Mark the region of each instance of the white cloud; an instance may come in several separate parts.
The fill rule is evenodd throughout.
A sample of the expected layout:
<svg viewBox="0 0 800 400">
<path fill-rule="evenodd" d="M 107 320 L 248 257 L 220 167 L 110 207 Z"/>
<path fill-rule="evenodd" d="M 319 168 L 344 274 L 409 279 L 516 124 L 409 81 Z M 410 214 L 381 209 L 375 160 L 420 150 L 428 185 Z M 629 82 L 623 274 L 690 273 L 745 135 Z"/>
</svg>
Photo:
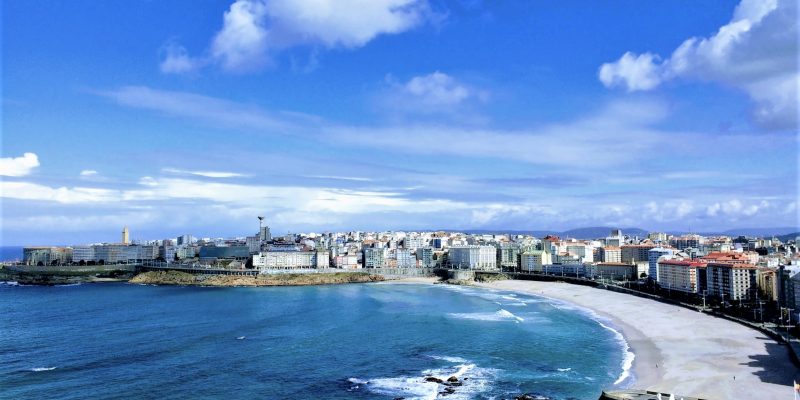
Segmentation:
<svg viewBox="0 0 800 400">
<path fill-rule="evenodd" d="M 245 174 L 231 172 L 211 171 L 184 170 L 180 169 L 172 168 L 163 168 L 162 171 L 163 172 L 180 175 L 191 175 L 204 177 L 211 178 L 226 178 L 245 177 L 250 176 Z"/>
<path fill-rule="evenodd" d="M 89 177 L 96 176 L 98 173 L 98 171 L 94 170 L 83 170 L 80 172 L 80 176 L 83 177 Z"/>
<path fill-rule="evenodd" d="M 190 57 L 188 52 L 185 47 L 173 42 L 170 42 L 164 46 L 163 50 L 164 58 L 160 64 L 159 67 L 162 73 L 168 74 L 172 73 L 177 74 L 181 74 L 193 72 L 201 68 L 206 61 Z"/>
<path fill-rule="evenodd" d="M 68 204 L 76 204 L 106 202 L 113 202 L 121 199 L 121 192 L 116 190 L 92 188 L 78 187 L 71 188 L 65 187 L 61 187 L 55 188 L 39 184 L 27 182 L 16 182 L 0 181 L 0 197 L 24 200 L 45 201 Z"/>
<path fill-rule="evenodd" d="M 710 217 L 715 217 L 721 215 L 735 218 L 744 216 L 745 217 L 751 217 L 763 211 L 772 207 L 771 203 L 765 200 L 755 202 L 748 204 L 744 204 L 740 199 L 732 199 L 727 201 L 711 203 L 706 209 L 706 215 Z"/>
<path fill-rule="evenodd" d="M 29 175 L 32 171 L 32 170 L 40 165 L 37 154 L 27 152 L 22 155 L 24 156 L 13 158 L 14 157 L 0 158 L 0 176 L 19 177 Z"/>
<path fill-rule="evenodd" d="M 599 78 L 605 86 L 610 87 L 621 85 L 626 87 L 628 91 L 647 90 L 654 88 L 661 83 L 661 78 L 659 68 L 654 62 L 659 57 L 649 53 L 637 55 L 627 51 L 616 63 L 607 63 L 602 65 L 599 72 Z"/>
<path fill-rule="evenodd" d="M 363 177 L 337 176 L 325 175 L 305 175 L 302 177 L 309 178 L 318 179 L 341 180 L 347 181 L 364 182 L 370 182 L 374 179 Z"/>
<path fill-rule="evenodd" d="M 209 62 L 219 63 L 224 70 L 235 72 L 245 72 L 259 69 L 269 63 L 270 52 L 298 45 L 321 46 L 325 48 L 359 48 L 381 34 L 397 34 L 418 26 L 433 16 L 426 0 L 236 0 L 223 15 L 223 27 L 214 37 L 206 61 L 190 57 L 183 47 L 176 45 L 168 45 L 165 59 L 161 62 L 161 70 L 166 73 L 179 73 L 191 71 Z"/>
<path fill-rule="evenodd" d="M 630 91 L 654 89 L 662 82 L 674 79 L 690 79 L 717 82 L 740 89 L 747 93 L 754 102 L 754 118 L 767 127 L 782 129 L 797 128 L 798 88 L 800 81 L 797 57 L 798 52 L 797 5 L 796 0 L 743 0 L 736 8 L 732 19 L 712 36 L 705 38 L 694 37 L 686 40 L 666 59 L 661 61 L 658 56 L 648 53 L 637 55 L 628 51 L 616 62 L 603 64 L 599 70 L 599 78 L 607 87 L 624 86 Z"/>
<path fill-rule="evenodd" d="M 145 186 L 156 186 L 159 184 L 158 183 L 155 179 L 155 178 L 149 176 L 145 176 L 141 178 L 140 178 L 138 182 L 140 185 Z"/>
<path fill-rule="evenodd" d="M 430 74 L 414 77 L 399 88 L 404 92 L 429 105 L 436 106 L 447 106 L 459 104 L 471 98 L 479 97 L 485 100 L 486 94 L 475 89 L 471 88 L 452 77 L 439 71 L 436 71 Z"/>
<path fill-rule="evenodd" d="M 462 128 L 457 126 L 433 125 L 412 125 L 381 127 L 336 126 L 322 127 L 325 138 L 334 138 L 338 143 L 353 146 L 378 148 L 413 154 L 500 159 L 541 165 L 564 166 L 600 167 L 632 163 L 643 157 L 649 150 L 668 143 L 672 138 L 648 126 L 662 119 L 665 114 L 664 107 L 657 103 L 642 101 L 612 103 L 597 113 L 573 122 L 523 130 L 505 130 Z M 609 141 L 608 132 L 614 132 L 614 139 Z"/>
<path fill-rule="evenodd" d="M 267 57 L 266 53 L 268 33 L 265 25 L 268 5 L 263 1 L 236 0 L 224 15 L 224 22 L 223 27 L 214 38 L 211 49 L 211 55 L 221 63 L 224 69 L 232 71 L 244 71 L 258 69 L 266 63 Z"/>
<path fill-rule="evenodd" d="M 114 90 L 97 93 L 112 99 L 122 105 L 156 111 L 177 117 L 186 118 L 220 126 L 262 131 L 283 132 L 295 126 L 299 117 L 299 114 L 278 113 L 272 114 L 253 106 L 196 94 L 189 93 L 158 90 L 142 86 L 127 86 Z"/>
</svg>

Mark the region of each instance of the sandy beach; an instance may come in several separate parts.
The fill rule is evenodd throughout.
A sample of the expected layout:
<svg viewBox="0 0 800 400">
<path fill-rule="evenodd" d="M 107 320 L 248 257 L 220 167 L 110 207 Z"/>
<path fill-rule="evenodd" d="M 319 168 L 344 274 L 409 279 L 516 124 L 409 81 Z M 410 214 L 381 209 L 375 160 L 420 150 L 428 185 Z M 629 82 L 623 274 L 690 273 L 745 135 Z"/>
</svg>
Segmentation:
<svg viewBox="0 0 800 400">
<path fill-rule="evenodd" d="M 785 348 L 759 332 L 733 322 L 651 300 L 595 288 L 564 283 L 509 280 L 476 284 L 481 287 L 506 290 L 546 297 L 567 302 L 593 311 L 600 316 L 609 320 L 621 330 L 635 356 L 632 369 L 635 381 L 631 388 L 646 389 L 712 399 L 793 399 L 792 380 L 798 377 L 798 369 L 791 363 Z"/>
</svg>

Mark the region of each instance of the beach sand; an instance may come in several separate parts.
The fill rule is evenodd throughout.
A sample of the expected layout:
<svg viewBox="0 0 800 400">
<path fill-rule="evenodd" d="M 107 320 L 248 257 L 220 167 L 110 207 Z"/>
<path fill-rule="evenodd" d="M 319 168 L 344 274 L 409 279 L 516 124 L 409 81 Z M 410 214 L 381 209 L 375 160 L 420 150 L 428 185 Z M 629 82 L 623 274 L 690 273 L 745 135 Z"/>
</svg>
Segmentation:
<svg viewBox="0 0 800 400">
<path fill-rule="evenodd" d="M 609 320 L 621 330 L 635 356 L 632 369 L 635 381 L 630 388 L 653 390 L 681 395 L 715 399 L 793 399 L 792 381 L 800 377 L 798 369 L 791 363 L 786 348 L 759 332 L 733 322 L 690 310 L 638 297 L 590 287 L 564 283 L 508 280 L 488 283 L 478 283 L 477 286 L 542 296 L 567 302 L 593 311 L 600 316 Z"/>
<path fill-rule="evenodd" d="M 424 277 L 420 276 L 418 277 L 412 277 L 392 278 L 388 278 L 387 277 L 385 281 L 374 283 L 383 285 L 386 284 L 431 284 L 436 283 L 441 281 L 440 278 L 434 277 Z"/>
</svg>

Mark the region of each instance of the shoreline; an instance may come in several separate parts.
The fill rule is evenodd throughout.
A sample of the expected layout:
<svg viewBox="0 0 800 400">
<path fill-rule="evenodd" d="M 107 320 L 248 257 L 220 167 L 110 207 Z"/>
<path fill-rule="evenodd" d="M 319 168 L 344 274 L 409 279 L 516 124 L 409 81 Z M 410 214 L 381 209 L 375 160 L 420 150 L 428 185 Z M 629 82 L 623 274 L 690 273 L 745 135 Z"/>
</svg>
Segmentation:
<svg viewBox="0 0 800 400">
<path fill-rule="evenodd" d="M 590 287 L 558 282 L 546 282 L 507 280 L 484 283 L 474 283 L 476 287 L 509 291 L 546 298 L 576 306 L 610 322 L 624 338 L 634 356 L 632 367 L 633 381 L 620 387 L 652 390 L 679 395 L 718 399 L 741 398 L 782 398 L 792 393 L 792 383 L 799 371 L 791 364 L 786 348 L 757 331 L 730 321 L 647 299 Z"/>
</svg>

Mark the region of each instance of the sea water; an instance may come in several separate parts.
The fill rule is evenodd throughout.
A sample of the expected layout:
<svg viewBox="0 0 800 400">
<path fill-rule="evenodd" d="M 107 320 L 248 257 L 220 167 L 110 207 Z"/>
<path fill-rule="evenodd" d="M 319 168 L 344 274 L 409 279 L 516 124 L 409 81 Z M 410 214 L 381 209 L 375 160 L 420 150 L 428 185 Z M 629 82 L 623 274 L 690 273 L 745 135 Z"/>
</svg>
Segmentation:
<svg viewBox="0 0 800 400">
<path fill-rule="evenodd" d="M 627 384 L 626 344 L 611 326 L 582 311 L 547 299 L 476 288 L 442 285 L 358 284 L 305 287 L 211 288 L 137 285 L 117 283 L 47 287 L 0 284 L 0 397 L 73 399 L 94 398 L 219 398 L 434 399 L 442 396 L 446 386 L 424 380 L 428 375 L 444 379 L 454 376 L 463 384 L 445 399 L 473 399 L 510 398 L 523 393 L 535 393 L 555 399 L 596 399 L 602 389 Z"/>
</svg>

